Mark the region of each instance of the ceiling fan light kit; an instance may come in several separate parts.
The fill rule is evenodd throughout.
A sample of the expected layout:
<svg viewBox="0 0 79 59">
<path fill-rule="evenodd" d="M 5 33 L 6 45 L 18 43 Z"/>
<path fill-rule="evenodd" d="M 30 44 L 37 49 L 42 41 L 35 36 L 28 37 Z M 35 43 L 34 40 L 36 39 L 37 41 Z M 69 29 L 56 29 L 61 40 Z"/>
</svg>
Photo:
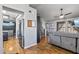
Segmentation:
<svg viewBox="0 0 79 59">
<path fill-rule="evenodd" d="M 64 17 L 73 13 L 72 12 L 64 14 L 63 13 L 63 8 L 61 8 L 60 11 L 60 15 L 57 17 L 60 19 L 66 18 Z"/>
<path fill-rule="evenodd" d="M 64 15 L 60 15 L 59 17 L 60 19 L 64 18 Z"/>
</svg>

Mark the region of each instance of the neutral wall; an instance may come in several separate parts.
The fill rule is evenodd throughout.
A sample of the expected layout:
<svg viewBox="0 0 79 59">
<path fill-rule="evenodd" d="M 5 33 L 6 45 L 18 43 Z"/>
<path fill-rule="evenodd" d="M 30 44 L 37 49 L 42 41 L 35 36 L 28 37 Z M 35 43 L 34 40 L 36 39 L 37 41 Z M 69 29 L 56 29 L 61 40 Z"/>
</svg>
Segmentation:
<svg viewBox="0 0 79 59">
<path fill-rule="evenodd" d="M 29 7 L 27 11 L 26 10 L 27 14 L 26 12 L 27 15 L 25 16 L 26 18 L 28 20 L 24 20 L 25 23 L 23 24 L 25 24 L 24 29 L 25 30 L 24 34 L 25 42 L 24 40 L 25 44 L 25 47 L 23 48 L 27 48 L 37 44 L 37 13 L 36 9 Z M 28 27 L 27 25 L 27 21 L 30 20 L 31 20 L 36 22 L 36 26 L 34 27 Z M 31 10 L 31 13 L 29 13 L 29 10 Z M 27 16 L 28 17 L 26 17 L 26 16 Z"/>
<path fill-rule="evenodd" d="M 3 35 L 2 30 L 2 12 L 1 14 L 2 9 L 2 5 L 0 5 L 0 54 L 4 53 L 3 52 L 3 38 L 2 33 Z"/>
<path fill-rule="evenodd" d="M 43 29 L 45 29 L 45 23 L 46 23 L 44 18 L 41 18 L 41 21 Z"/>
</svg>

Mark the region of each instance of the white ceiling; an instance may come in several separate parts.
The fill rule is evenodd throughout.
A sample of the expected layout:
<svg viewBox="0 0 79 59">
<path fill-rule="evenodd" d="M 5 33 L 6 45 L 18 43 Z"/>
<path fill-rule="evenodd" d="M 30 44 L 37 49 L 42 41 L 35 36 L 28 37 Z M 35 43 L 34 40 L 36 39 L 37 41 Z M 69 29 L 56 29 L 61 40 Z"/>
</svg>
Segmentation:
<svg viewBox="0 0 79 59">
<path fill-rule="evenodd" d="M 30 6 L 36 9 L 37 9 L 38 14 L 46 20 L 56 20 L 55 16 L 61 15 L 60 14 L 60 8 L 61 8 L 65 9 L 63 11 L 64 14 L 71 12 L 73 13 L 71 14 L 66 16 L 66 18 L 70 18 L 79 17 L 79 4 L 31 4 Z"/>
<path fill-rule="evenodd" d="M 2 20 L 7 20 L 5 21 L 10 20 L 15 20 L 17 16 L 25 14 L 21 11 L 19 11 L 5 6 L 3 6 L 3 11 L 6 11 L 6 13 L 3 12 L 3 16 L 6 15 L 4 16 L 9 16 L 9 19 L 2 18 L 4 19 Z"/>
</svg>

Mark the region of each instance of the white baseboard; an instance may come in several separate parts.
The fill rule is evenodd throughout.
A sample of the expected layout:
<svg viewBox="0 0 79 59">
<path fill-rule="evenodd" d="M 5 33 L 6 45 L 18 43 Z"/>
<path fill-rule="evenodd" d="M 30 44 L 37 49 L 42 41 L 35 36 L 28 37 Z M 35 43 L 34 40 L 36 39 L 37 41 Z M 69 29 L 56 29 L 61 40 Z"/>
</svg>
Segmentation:
<svg viewBox="0 0 79 59">
<path fill-rule="evenodd" d="M 37 43 L 32 43 L 34 44 L 29 45 L 23 48 L 25 49 L 29 48 L 35 45 L 37 45 Z"/>
</svg>

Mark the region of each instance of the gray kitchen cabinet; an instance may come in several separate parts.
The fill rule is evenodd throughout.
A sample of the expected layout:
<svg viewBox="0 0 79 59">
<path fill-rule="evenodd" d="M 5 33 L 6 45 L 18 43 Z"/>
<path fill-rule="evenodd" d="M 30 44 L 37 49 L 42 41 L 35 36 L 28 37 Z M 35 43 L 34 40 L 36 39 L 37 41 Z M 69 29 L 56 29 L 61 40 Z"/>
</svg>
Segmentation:
<svg viewBox="0 0 79 59">
<path fill-rule="evenodd" d="M 48 43 L 50 43 L 51 39 L 49 35 L 48 38 Z"/>
<path fill-rule="evenodd" d="M 61 41 L 62 47 L 72 51 L 75 52 L 76 52 L 76 47 L 74 46 L 76 46 L 75 42 L 76 44 L 76 39 L 75 38 L 65 37 L 61 37 Z"/>
<path fill-rule="evenodd" d="M 50 34 L 49 33 L 48 39 L 48 43 L 52 44 L 52 42 L 51 42 L 53 38 L 51 37 L 54 35 Z"/>
<path fill-rule="evenodd" d="M 78 38 L 77 45 L 77 53 L 79 53 L 79 40 Z"/>
<path fill-rule="evenodd" d="M 60 46 L 61 42 L 60 44 L 60 36 L 54 36 L 53 34 L 49 34 L 48 39 L 48 43 L 53 44 L 59 46 Z"/>
<path fill-rule="evenodd" d="M 61 44 L 60 40 L 60 36 L 52 36 L 52 41 L 51 39 L 52 44 L 54 44 L 58 46 L 62 45 Z"/>
</svg>

